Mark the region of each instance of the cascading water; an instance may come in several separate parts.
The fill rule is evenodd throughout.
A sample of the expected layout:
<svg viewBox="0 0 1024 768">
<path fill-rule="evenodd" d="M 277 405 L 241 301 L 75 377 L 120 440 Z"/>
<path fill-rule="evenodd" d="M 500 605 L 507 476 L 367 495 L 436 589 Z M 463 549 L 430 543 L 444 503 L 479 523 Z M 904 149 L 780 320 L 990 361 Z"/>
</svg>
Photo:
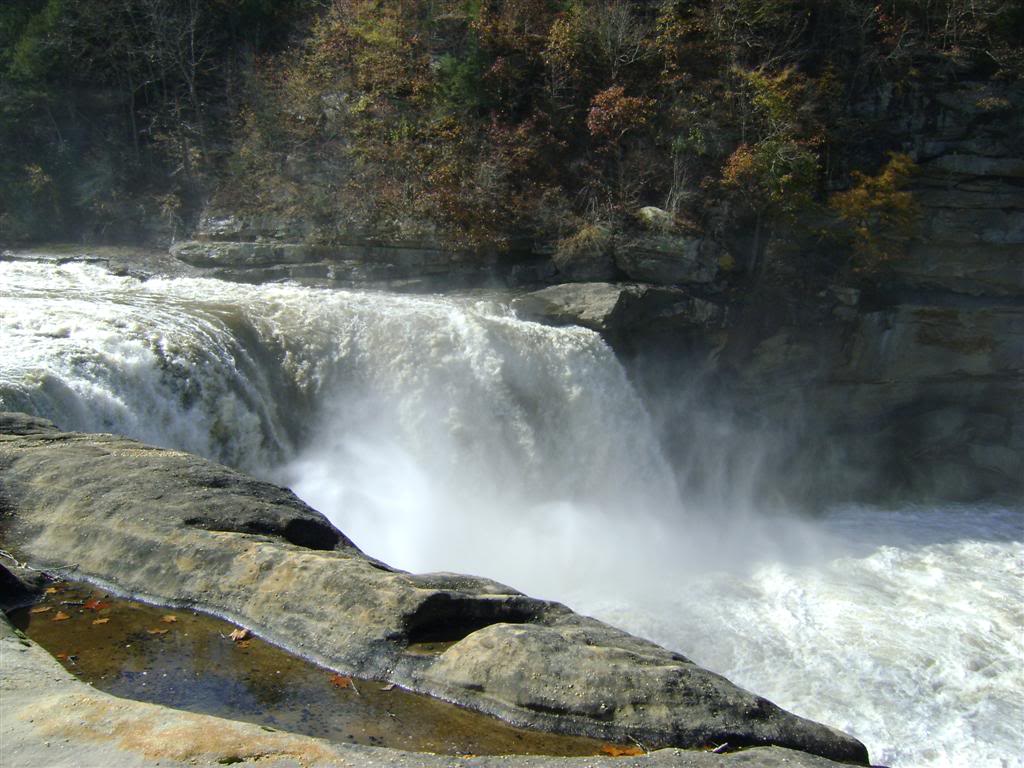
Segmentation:
<svg viewBox="0 0 1024 768">
<path fill-rule="evenodd" d="M 595 334 L 578 328 L 555 329 L 519 321 L 495 303 L 271 286 L 244 286 L 194 279 L 135 281 L 84 264 L 0 263 L 0 408 L 46 415 L 66 429 L 113 431 L 206 455 L 292 487 L 371 554 L 408 570 L 455 570 L 487 575 L 543 597 L 556 598 L 676 649 L 800 714 L 844 728 L 867 742 L 874 760 L 898 766 L 1024 766 L 1020 724 L 1024 718 L 1024 551 L 1021 510 L 987 508 L 910 510 L 840 509 L 813 521 L 761 514 L 756 505 L 686 508 L 654 436 L 650 420 L 615 358 Z"/>
</svg>

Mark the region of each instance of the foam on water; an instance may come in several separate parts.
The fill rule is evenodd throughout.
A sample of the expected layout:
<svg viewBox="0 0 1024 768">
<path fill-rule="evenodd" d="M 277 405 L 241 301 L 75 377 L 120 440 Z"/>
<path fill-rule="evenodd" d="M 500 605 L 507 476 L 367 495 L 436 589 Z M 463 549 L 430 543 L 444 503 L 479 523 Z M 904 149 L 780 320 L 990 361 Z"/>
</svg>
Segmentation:
<svg viewBox="0 0 1024 768">
<path fill-rule="evenodd" d="M 708 573 L 652 594 L 644 601 L 628 601 L 580 592 L 573 601 L 578 607 L 677 650 L 797 713 L 850 731 L 867 743 L 874 762 L 896 766 L 1018 766 L 1024 763 L 1024 625 L 1024 519 L 1020 510 L 970 507 L 888 510 L 851 507 L 832 511 L 819 522 L 817 547 L 799 565 L 783 560 L 753 562 L 743 571 Z"/>
<path fill-rule="evenodd" d="M 749 498 L 690 508 L 682 501 L 644 409 L 613 355 L 595 334 L 579 328 L 556 329 L 519 321 L 493 303 L 184 279 L 138 282 L 83 265 L 0 262 L 0 408 L 36 412 L 69 429 L 107 430 L 203 454 L 289 485 L 372 554 L 405 569 L 478 572 L 542 596 L 560 599 L 673 648 L 802 714 L 848 730 L 866 741 L 875 760 L 898 766 L 1022 766 L 1024 520 L 1021 509 L 842 509 L 815 520 L 767 513 Z"/>
</svg>

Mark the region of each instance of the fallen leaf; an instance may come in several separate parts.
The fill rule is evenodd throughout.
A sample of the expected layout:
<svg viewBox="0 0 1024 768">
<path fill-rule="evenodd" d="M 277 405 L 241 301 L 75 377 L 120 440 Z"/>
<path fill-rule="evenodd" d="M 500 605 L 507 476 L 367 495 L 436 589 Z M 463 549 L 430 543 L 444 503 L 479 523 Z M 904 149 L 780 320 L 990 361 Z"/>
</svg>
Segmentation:
<svg viewBox="0 0 1024 768">
<path fill-rule="evenodd" d="M 601 753 L 606 755 L 615 757 L 624 756 L 637 756 L 645 754 L 644 750 L 634 746 L 619 746 L 611 744 L 603 744 L 600 749 Z"/>
<path fill-rule="evenodd" d="M 45 593 L 46 594 L 56 594 L 59 590 L 55 587 L 49 587 L 44 591 Z"/>
<path fill-rule="evenodd" d="M 70 618 L 70 616 L 64 612 L 58 611 L 53 617 L 52 621 L 62 621 L 66 620 Z"/>
<path fill-rule="evenodd" d="M 55 654 L 55 658 L 59 659 L 60 660 L 67 660 L 69 655 L 65 652 L 61 652 L 63 653 L 59 653 Z"/>
<path fill-rule="evenodd" d="M 329 679 L 330 683 L 334 686 L 340 689 L 349 688 L 352 684 L 352 679 L 351 677 L 338 674 L 334 674 Z"/>
<path fill-rule="evenodd" d="M 37 614 L 51 611 L 53 606 L 38 606 L 30 609 L 30 614 Z"/>
<path fill-rule="evenodd" d="M 167 634 L 170 630 L 154 628 L 147 630 L 147 633 L 153 635 L 162 635 Z"/>
<path fill-rule="evenodd" d="M 103 609 L 109 607 L 109 604 L 101 601 L 97 599 L 92 599 L 87 601 L 83 604 L 83 608 L 94 611 L 98 611 Z"/>
<path fill-rule="evenodd" d="M 389 691 L 393 690 L 396 686 L 395 683 L 388 683 L 379 690 L 385 691 Z"/>
<path fill-rule="evenodd" d="M 160 618 L 163 623 L 176 623 L 178 618 L 174 615 L 165 615 Z"/>
<path fill-rule="evenodd" d="M 238 628 L 229 633 L 228 637 L 233 641 L 237 642 L 245 640 L 251 637 L 251 633 L 248 629 Z"/>
<path fill-rule="evenodd" d="M 99 618 L 95 619 L 91 622 L 94 625 L 102 625 L 108 623 L 111 619 L 108 617 Z"/>
</svg>

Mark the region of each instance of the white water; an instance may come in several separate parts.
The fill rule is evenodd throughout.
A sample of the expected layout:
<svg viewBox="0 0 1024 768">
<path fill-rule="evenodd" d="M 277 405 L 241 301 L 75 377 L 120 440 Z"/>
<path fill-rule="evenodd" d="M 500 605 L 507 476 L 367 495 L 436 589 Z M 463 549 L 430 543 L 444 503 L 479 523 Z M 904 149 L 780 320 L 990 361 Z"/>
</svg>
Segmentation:
<svg viewBox="0 0 1024 768">
<path fill-rule="evenodd" d="M 107 430 L 201 453 L 289 485 L 373 555 L 410 570 L 454 570 L 488 575 L 543 597 L 556 598 L 671 647 L 790 709 L 847 730 L 866 742 L 874 761 L 899 766 L 1024 766 L 1024 543 L 1024 512 L 1019 509 L 969 508 L 883 510 L 848 507 L 811 521 L 765 513 L 755 502 L 687 508 L 654 438 L 649 419 L 614 357 L 595 334 L 579 329 L 554 329 L 520 321 L 489 303 L 270 286 L 252 287 L 201 280 L 133 281 L 81 264 L 0 263 L 0 408 L 36 412 L 69 429 Z"/>
</svg>

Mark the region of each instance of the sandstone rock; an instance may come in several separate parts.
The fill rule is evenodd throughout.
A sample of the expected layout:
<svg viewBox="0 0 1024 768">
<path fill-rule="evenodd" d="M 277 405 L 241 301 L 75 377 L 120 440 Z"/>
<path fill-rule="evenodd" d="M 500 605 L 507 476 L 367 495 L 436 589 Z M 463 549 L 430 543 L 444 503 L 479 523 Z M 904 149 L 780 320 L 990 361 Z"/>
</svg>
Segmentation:
<svg viewBox="0 0 1024 768">
<path fill-rule="evenodd" d="M 572 237 L 564 239 L 558 243 L 552 258 L 561 279 L 573 282 L 584 282 L 610 280 L 618 277 L 618 271 L 613 254 L 614 244 L 612 230 L 602 225 L 594 225 L 585 228 Z"/>
<path fill-rule="evenodd" d="M 637 218 L 649 229 L 655 231 L 669 231 L 674 227 L 675 223 L 674 216 L 669 212 L 661 208 L 654 206 L 644 206 L 637 211 Z"/>
<path fill-rule="evenodd" d="M 993 209 L 928 208 L 920 237 L 926 240 L 943 244 L 955 244 L 1014 245 L 1019 255 L 1024 244 L 1024 210 L 1020 211 Z M 1024 256 L 1019 260 L 1024 270 Z"/>
<path fill-rule="evenodd" d="M 296 218 L 280 214 L 266 213 L 257 215 L 240 213 L 231 211 L 207 211 L 200 219 L 195 234 L 196 240 L 231 242 L 246 242 L 267 240 L 283 242 L 300 242 L 310 233 L 310 228 L 306 223 Z"/>
<path fill-rule="evenodd" d="M 33 571 L 8 561 L 7 565 L 0 565 L 0 610 L 9 610 L 34 602 L 49 581 L 45 575 L 38 571 Z"/>
<path fill-rule="evenodd" d="M 19 633 L 0 614 L 0 741 L 5 765 L 75 768 L 98 766 L 113 768 L 148 768 L 154 764 L 171 768 L 214 768 L 228 764 L 264 768 L 455 768 L 570 768 L 581 765 L 579 759 L 536 756 L 453 757 L 335 743 L 212 716 L 201 715 L 111 696 L 75 679 L 45 651 Z M 836 768 L 837 763 L 804 753 L 769 747 L 722 755 L 672 749 L 661 750 L 630 760 L 602 756 L 587 758 L 586 764 L 595 768 L 740 768 Z"/>
<path fill-rule="evenodd" d="M 912 243 L 906 256 L 893 264 L 893 276 L 902 283 L 913 288 L 931 291 L 940 291 L 978 296 L 1002 296 L 1009 297 L 1024 296 L 1024 257 L 1021 252 L 1021 246 L 1011 245 L 968 246 L 928 241 Z"/>
<path fill-rule="evenodd" d="M 35 261 L 61 264 L 73 262 L 91 264 L 107 270 L 113 275 L 145 280 L 155 276 L 178 277 L 201 276 L 202 271 L 173 257 L 165 250 L 152 250 L 139 247 L 62 245 L 58 244 L 16 251 L 7 250 L 0 253 L 0 261 Z"/>
<path fill-rule="evenodd" d="M 33 435 L 42 435 L 48 433 L 57 434 L 61 431 L 50 421 L 46 419 L 22 413 L 0 412 L 0 435 L 12 435 L 16 436 Z"/>
<path fill-rule="evenodd" d="M 864 314 L 847 365 L 846 375 L 866 380 L 921 381 L 937 378 L 976 376 L 988 378 L 1001 376 L 1014 378 L 1024 373 L 1024 310 L 1015 306 L 995 307 L 904 305 L 895 309 Z"/>
<path fill-rule="evenodd" d="M 551 286 L 522 296 L 513 301 L 513 308 L 523 317 L 557 325 L 572 324 L 589 328 L 613 338 L 629 332 L 636 332 L 652 324 L 657 324 L 670 331 L 696 327 L 714 327 L 722 322 L 725 313 L 721 306 L 677 289 L 631 284 L 597 283 L 580 283 Z"/>
<path fill-rule="evenodd" d="M 1024 178 L 1024 159 L 1012 157 L 991 157 L 969 154 L 952 153 L 943 155 L 923 165 L 925 170 L 931 173 L 942 172 L 954 175 L 981 176 L 1016 179 Z"/>
<path fill-rule="evenodd" d="M 217 214 L 202 216 L 196 233 L 201 235 L 202 239 L 232 241 L 242 241 L 256 238 L 257 233 L 249 228 L 240 216 L 233 214 L 215 215 Z"/>
<path fill-rule="evenodd" d="M 184 241 L 171 246 L 171 254 L 185 263 L 202 267 L 220 267 L 243 268 L 264 267 L 270 265 L 291 264 L 314 260 L 320 255 L 316 249 L 299 243 L 232 242 Z"/>
<path fill-rule="evenodd" d="M 1024 489 L 1024 455 L 1017 447 L 1024 418 L 1024 311 L 1019 306 L 990 304 L 963 300 L 962 305 L 903 305 L 892 309 L 858 314 L 846 342 L 825 355 L 827 347 L 817 343 L 806 349 L 806 365 L 816 384 L 801 391 L 813 404 L 816 422 L 827 425 L 832 436 L 826 442 L 842 447 L 848 456 L 829 473 L 837 476 L 859 466 L 867 484 L 845 490 L 855 498 L 890 483 L 889 489 L 916 499 L 971 500 L 982 498 L 1017 498 Z M 780 365 L 751 380 L 751 387 L 778 381 L 785 369 Z M 798 373 L 799 364 L 788 369 Z"/>
<path fill-rule="evenodd" d="M 555 324 L 571 324 L 580 325 L 600 332 L 611 328 L 615 318 L 629 298 L 639 296 L 638 287 L 602 282 L 554 285 L 513 300 L 513 307 L 522 316 Z"/>
<path fill-rule="evenodd" d="M 616 248 L 615 263 L 632 280 L 665 285 L 711 283 L 719 273 L 720 247 L 705 238 L 669 235 L 650 235 L 633 239 L 621 244 Z"/>
<path fill-rule="evenodd" d="M 439 574 L 420 576 L 397 572 L 363 555 L 337 530 L 288 492 L 186 454 L 154 448 L 121 437 L 56 432 L 45 423 L 33 434 L 27 419 L 9 418 L 22 434 L 0 434 L 0 485 L 4 490 L 0 542 L 17 556 L 41 567 L 76 562 L 78 575 L 117 591 L 223 615 L 279 644 L 346 673 L 380 679 L 502 717 L 513 724 L 615 740 L 635 738 L 652 747 L 699 747 L 711 741 L 747 746 L 779 745 L 847 762 L 867 763 L 866 749 L 852 737 L 791 714 L 673 653 L 555 604 L 533 599 L 487 579 Z M 412 652 L 420 642 L 451 643 L 441 653 Z"/>
</svg>

